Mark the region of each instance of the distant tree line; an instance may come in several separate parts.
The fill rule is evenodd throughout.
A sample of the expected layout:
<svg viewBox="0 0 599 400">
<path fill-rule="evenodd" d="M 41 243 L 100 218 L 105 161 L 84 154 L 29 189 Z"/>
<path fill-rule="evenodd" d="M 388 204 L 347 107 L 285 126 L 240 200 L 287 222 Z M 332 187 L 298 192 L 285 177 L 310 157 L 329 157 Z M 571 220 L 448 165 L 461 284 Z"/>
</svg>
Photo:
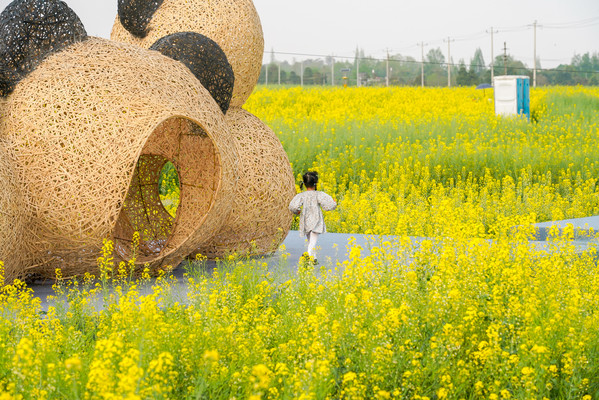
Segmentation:
<svg viewBox="0 0 599 400">
<path fill-rule="evenodd" d="M 400 54 L 390 55 L 388 61 L 365 56 L 363 50 L 358 49 L 353 60 L 329 57 L 288 62 L 277 62 L 272 52 L 270 62 L 262 67 L 259 83 L 294 85 L 330 85 L 333 79 L 335 85 L 362 86 L 379 86 L 388 84 L 399 86 L 414 86 L 421 85 L 422 75 L 422 65 L 420 61 Z M 537 59 L 537 86 L 550 85 L 584 85 L 599 86 L 599 53 L 574 55 L 570 64 L 563 64 L 553 69 L 543 69 Z M 455 64 L 451 63 L 451 86 L 475 86 L 482 83 L 491 83 L 491 67 L 485 61 L 479 47 L 467 64 L 462 58 Z M 448 86 L 448 68 L 445 56 L 440 48 L 429 49 L 424 59 L 424 86 Z M 533 69 L 510 55 L 500 55 L 495 58 L 493 65 L 494 75 L 526 75 L 533 78 Z"/>
</svg>

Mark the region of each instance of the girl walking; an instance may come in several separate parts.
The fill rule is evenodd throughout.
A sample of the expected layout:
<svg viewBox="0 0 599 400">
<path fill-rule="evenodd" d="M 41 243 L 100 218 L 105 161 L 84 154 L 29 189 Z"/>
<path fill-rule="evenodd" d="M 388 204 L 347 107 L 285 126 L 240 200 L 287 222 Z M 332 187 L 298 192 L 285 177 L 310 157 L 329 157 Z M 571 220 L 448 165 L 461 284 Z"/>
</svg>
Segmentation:
<svg viewBox="0 0 599 400">
<path fill-rule="evenodd" d="M 326 211 L 331 211 L 335 209 L 337 205 L 333 198 L 324 192 L 317 190 L 318 178 L 318 173 L 314 171 L 309 171 L 303 174 L 303 182 L 301 186 L 305 186 L 306 190 L 296 195 L 290 203 L 289 208 L 292 213 L 297 214 L 301 213 L 300 218 L 299 231 L 301 236 L 305 236 L 308 241 L 308 255 L 313 262 L 316 263 L 316 246 L 319 235 L 326 232 L 326 228 L 321 208 Z"/>
</svg>

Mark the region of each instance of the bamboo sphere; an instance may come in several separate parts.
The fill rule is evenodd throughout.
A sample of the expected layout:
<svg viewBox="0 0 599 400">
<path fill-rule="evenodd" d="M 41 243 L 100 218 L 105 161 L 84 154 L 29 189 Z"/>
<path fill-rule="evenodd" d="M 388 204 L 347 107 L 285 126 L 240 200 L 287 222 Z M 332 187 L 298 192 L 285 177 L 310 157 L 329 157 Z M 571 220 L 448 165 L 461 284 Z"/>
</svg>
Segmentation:
<svg viewBox="0 0 599 400">
<path fill-rule="evenodd" d="M 211 1 L 193 0 L 165 0 L 155 13 L 147 28 L 147 36 L 142 39 L 133 35 L 122 26 L 117 15 L 111 34 L 112 40 L 134 44 L 144 48 L 148 48 L 161 38 L 174 33 L 183 32 L 195 32 L 206 36 L 215 41 L 225 53 L 235 75 L 235 80 L 231 107 L 241 107 L 250 95 L 257 84 L 262 64 L 264 45 L 263 31 L 259 17 L 251 0 L 215 0 Z"/>
<path fill-rule="evenodd" d="M 0 142 L 0 185 L 2 189 L 0 192 L 0 259 L 4 264 L 4 283 L 8 284 L 12 283 L 15 278 L 22 278 L 25 272 L 20 267 L 23 263 L 25 255 L 23 251 L 22 243 L 26 212 L 22 205 L 23 201 L 21 189 L 16 177 L 14 163 L 8 157 L 8 155 L 4 148 L 4 144 Z M 2 287 L 2 281 L 0 281 L 0 287 Z"/>
<path fill-rule="evenodd" d="M 235 140 L 239 156 L 239 166 L 240 174 L 231 214 L 222 228 L 209 242 L 199 248 L 192 256 L 199 253 L 210 258 L 221 257 L 228 253 L 249 254 L 263 254 L 275 251 L 288 234 L 293 217 L 288 208 L 289 203 L 296 193 L 293 173 L 286 152 L 274 132 L 257 117 L 240 108 L 231 108 L 226 116 L 230 131 Z"/>
<path fill-rule="evenodd" d="M 4 117 L 0 122 L 0 136 L 6 143 L 6 151 L 13 160 L 24 198 L 24 208 L 31 213 L 25 236 L 24 250 L 38 266 L 32 271 L 53 278 L 55 267 L 62 267 L 64 276 L 96 271 L 96 261 L 105 238 L 114 238 L 117 259 L 128 259 L 132 254 L 129 246 L 133 230 L 140 231 L 141 242 L 136 261 L 155 267 L 168 263 L 176 264 L 220 229 L 228 215 L 232 201 L 237 177 L 237 150 L 218 106 L 207 91 L 184 65 L 156 52 L 97 38 L 89 38 L 49 57 L 35 70 L 18 84 L 4 105 Z M 176 218 L 167 216 L 162 205 L 156 202 L 158 190 L 156 172 L 169 159 L 177 166 L 181 182 L 181 199 Z"/>
<path fill-rule="evenodd" d="M 11 93 L 17 83 L 37 67 L 48 55 L 61 50 L 72 44 L 87 39 L 87 34 L 81 21 L 74 11 L 63 1 L 51 0 L 15 0 L 6 5 L 9 1 L 2 2 L 7 6 L 0 12 L 0 96 L 4 97 Z"/>
</svg>

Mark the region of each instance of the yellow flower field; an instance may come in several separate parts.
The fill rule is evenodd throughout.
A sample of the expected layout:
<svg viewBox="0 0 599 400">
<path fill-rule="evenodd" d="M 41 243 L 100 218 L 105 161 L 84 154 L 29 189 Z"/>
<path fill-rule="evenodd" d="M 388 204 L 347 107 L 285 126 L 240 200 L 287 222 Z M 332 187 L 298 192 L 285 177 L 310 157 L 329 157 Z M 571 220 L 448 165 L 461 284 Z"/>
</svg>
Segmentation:
<svg viewBox="0 0 599 400">
<path fill-rule="evenodd" d="M 310 167 L 320 171 L 323 188 L 339 200 L 339 210 L 325 215 L 330 231 L 395 234 L 397 240 L 381 241 L 373 238 L 370 256 L 363 256 L 361 247 L 348 243 L 349 262 L 319 267 L 292 266 L 295 260 L 282 260 L 279 267 L 270 271 L 260 260 L 231 257 L 220 261 L 216 270 L 208 274 L 201 259 L 189 267 L 183 292 L 175 291 L 176 280 L 167 273 L 155 280 L 146 274 L 131 280 L 130 265 L 113 263 L 109 241 L 98 261 L 102 276 L 66 281 L 57 276 L 55 304 L 46 311 L 21 281 L 0 286 L 0 399 L 547 399 L 599 399 L 599 280 L 595 245 L 582 253 L 576 249 L 573 229 L 553 233 L 546 249 L 529 244 L 533 222 L 597 214 L 599 206 L 598 175 L 599 89 L 555 88 L 532 91 L 533 120 L 495 118 L 490 93 L 467 89 L 288 89 L 258 88 L 246 108 L 268 122 L 281 138 L 297 174 Z M 593 232 L 588 232 L 590 244 L 596 243 Z M 420 242 L 406 235 L 428 237 Z"/>
<path fill-rule="evenodd" d="M 472 236 L 494 235 L 501 227 L 504 218 L 531 217 L 535 222 L 581 217 L 599 213 L 599 195 L 595 187 L 599 172 L 599 89 L 577 88 L 534 89 L 531 93 L 532 124 L 522 118 L 508 119 L 495 117 L 491 91 L 468 89 L 375 88 L 343 89 L 262 89 L 254 93 L 247 105 L 248 109 L 269 123 L 278 134 L 290 156 L 296 175 L 311 167 L 323 175 L 323 188 L 340 201 L 338 212 L 329 215 L 328 223 L 333 231 L 342 232 L 407 235 L 452 235 L 457 228 Z M 456 222 L 449 225 L 442 223 L 445 218 Z"/>
</svg>

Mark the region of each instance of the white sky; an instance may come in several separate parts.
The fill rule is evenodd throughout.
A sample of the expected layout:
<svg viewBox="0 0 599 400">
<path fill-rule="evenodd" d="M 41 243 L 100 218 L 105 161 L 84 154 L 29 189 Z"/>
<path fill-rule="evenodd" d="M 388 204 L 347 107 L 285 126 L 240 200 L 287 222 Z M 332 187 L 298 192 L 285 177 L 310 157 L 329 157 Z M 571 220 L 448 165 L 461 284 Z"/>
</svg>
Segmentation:
<svg viewBox="0 0 599 400">
<path fill-rule="evenodd" d="M 491 59 L 491 44 L 490 29 L 499 30 L 494 36 L 494 56 L 501 54 L 504 42 L 507 42 L 508 53 L 531 67 L 533 62 L 533 34 L 532 23 L 537 19 L 539 26 L 537 33 L 537 55 L 541 60 L 541 67 L 550 68 L 562 63 L 569 63 L 573 55 L 599 51 L 599 0 L 593 0 L 474 0 L 422 0 L 418 1 L 378 0 L 307 0 L 299 1 L 277 0 L 253 0 L 261 19 L 265 37 L 266 60 L 270 58 L 270 51 L 319 55 L 353 56 L 356 47 L 364 48 L 365 54 L 384 59 L 387 48 L 391 54 L 398 53 L 420 59 L 420 48 L 417 43 L 426 42 L 425 53 L 431 48 L 440 47 L 447 58 L 447 37 L 451 38 L 451 57 L 456 64 L 461 57 L 468 63 L 477 47 L 481 48 L 487 65 Z M 65 0 L 80 17 L 90 35 L 108 38 L 116 14 L 117 0 Z M 317 58 L 275 54 L 278 60 Z M 0 11 L 9 4 L 10 0 L 0 0 Z"/>
</svg>

